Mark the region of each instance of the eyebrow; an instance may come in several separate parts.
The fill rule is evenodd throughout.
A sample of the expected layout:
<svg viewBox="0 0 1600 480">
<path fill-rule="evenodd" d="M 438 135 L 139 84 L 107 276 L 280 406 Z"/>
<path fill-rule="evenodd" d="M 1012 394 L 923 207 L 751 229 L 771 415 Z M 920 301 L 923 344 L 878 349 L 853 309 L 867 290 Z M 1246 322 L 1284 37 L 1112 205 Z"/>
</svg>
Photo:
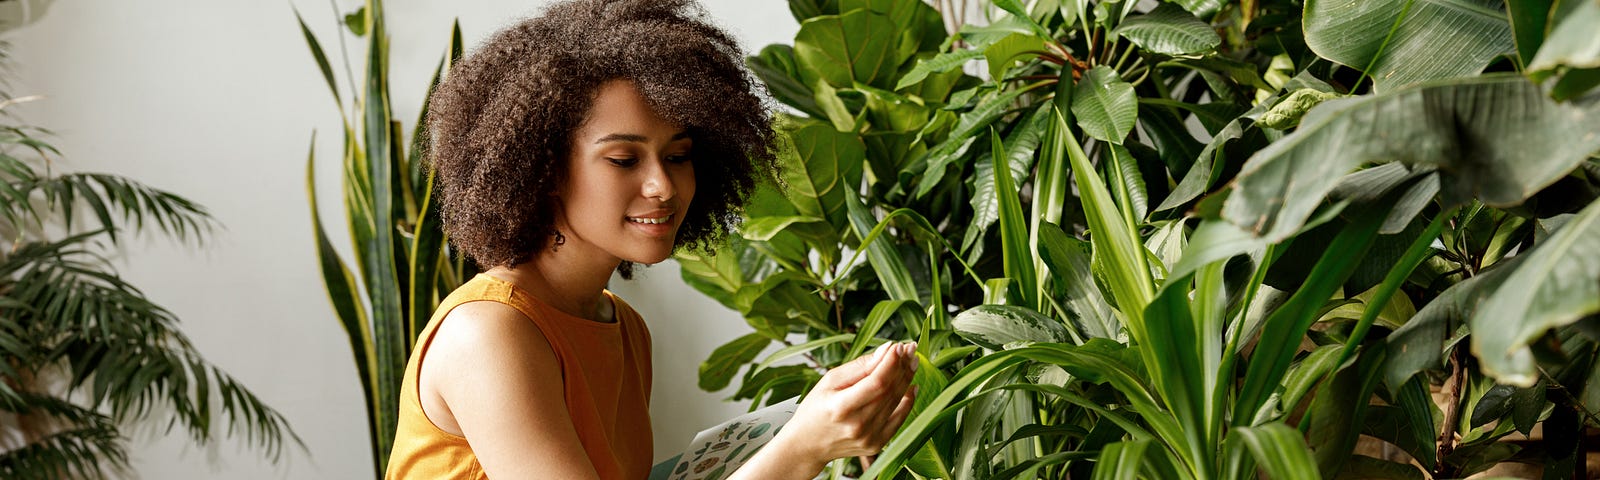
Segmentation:
<svg viewBox="0 0 1600 480">
<path fill-rule="evenodd" d="M 645 143 L 648 139 L 644 135 L 623 133 L 612 133 L 597 140 L 594 144 L 599 144 L 611 142 L 622 142 Z M 670 141 L 674 141 L 691 138 L 691 134 L 686 130 L 679 132 L 671 137 Z"/>
</svg>

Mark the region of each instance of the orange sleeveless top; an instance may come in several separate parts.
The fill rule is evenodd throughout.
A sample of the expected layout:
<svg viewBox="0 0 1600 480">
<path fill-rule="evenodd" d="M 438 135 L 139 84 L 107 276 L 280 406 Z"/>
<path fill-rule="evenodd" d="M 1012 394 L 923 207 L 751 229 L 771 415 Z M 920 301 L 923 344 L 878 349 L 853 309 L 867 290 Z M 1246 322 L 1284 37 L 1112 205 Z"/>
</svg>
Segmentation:
<svg viewBox="0 0 1600 480">
<path fill-rule="evenodd" d="M 398 425 L 385 479 L 487 479 L 466 438 L 442 431 L 425 416 L 418 395 L 418 372 L 436 330 L 442 319 L 456 306 L 473 301 L 493 301 L 513 307 L 537 325 L 548 340 L 561 367 L 565 402 L 584 449 L 601 479 L 645 479 L 649 472 L 653 454 L 648 402 L 651 385 L 651 349 L 648 330 L 639 315 L 620 299 L 608 291 L 604 294 L 613 302 L 615 323 L 601 323 L 568 315 L 538 301 L 531 294 L 492 276 L 479 274 L 450 294 L 438 308 L 418 339 L 407 365 L 401 389 Z"/>
</svg>

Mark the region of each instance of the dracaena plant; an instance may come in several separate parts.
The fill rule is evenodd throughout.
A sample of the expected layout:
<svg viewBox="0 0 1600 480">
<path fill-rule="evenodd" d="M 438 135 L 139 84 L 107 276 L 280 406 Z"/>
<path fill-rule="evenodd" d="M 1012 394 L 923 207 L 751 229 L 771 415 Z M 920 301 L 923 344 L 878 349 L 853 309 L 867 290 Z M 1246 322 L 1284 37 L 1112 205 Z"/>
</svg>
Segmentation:
<svg viewBox="0 0 1600 480">
<path fill-rule="evenodd" d="M 348 113 L 326 51 L 296 11 L 301 31 L 340 112 L 343 128 L 343 211 L 348 225 L 357 269 L 353 271 L 334 248 L 325 231 L 318 208 L 313 154 L 306 159 L 308 193 L 319 262 L 331 303 L 350 344 L 365 399 L 375 475 L 381 479 L 393 442 L 399 408 L 397 403 L 406 360 L 422 328 L 442 299 L 477 271 L 449 247 L 433 203 L 433 177 L 423 166 L 426 131 L 420 117 L 427 115 L 425 102 L 408 142 L 391 109 L 388 70 L 388 40 L 382 0 L 368 0 L 362 8 L 342 17 L 339 44 L 343 48 L 345 31 L 366 41 L 365 66 L 359 88 L 352 73 L 347 94 L 351 96 Z M 462 54 L 462 41 L 458 24 L 453 26 L 448 50 L 433 74 L 429 94 L 449 65 Z M 348 54 L 344 65 L 349 73 Z"/>
<path fill-rule="evenodd" d="M 1600 13 L 1593 2 L 1509 3 L 1375 1 L 1354 7 L 1326 2 L 1175 2 L 1146 7 L 1132 2 L 998 1 L 980 6 L 981 22 L 914 1 L 812 2 L 789 2 L 802 26 L 793 46 L 772 45 L 750 60 L 775 97 L 796 111 L 784 125 L 793 144 L 782 195 L 768 191 L 725 256 L 682 258 L 685 280 L 744 314 L 757 331 L 716 350 L 702 367 L 702 388 L 721 389 L 745 367 L 735 398 L 772 401 L 802 391 L 821 368 L 852 358 L 880 339 L 918 338 L 925 365 L 916 381 L 923 392 L 911 421 L 863 475 L 980 478 L 1095 476 L 1164 478 L 1317 477 L 1454 478 L 1508 462 L 1547 462 L 1554 476 L 1581 468 L 1580 440 L 1597 421 L 1595 314 L 1600 308 L 1595 151 L 1600 148 L 1595 44 L 1582 26 Z M 1530 448 L 1499 440 L 1540 423 L 1550 435 Z M 959 30 L 940 41 L 936 13 Z M 786 343 L 775 354 L 756 360 L 770 342 Z M 1382 454 L 1378 440 L 1404 453 Z"/>
</svg>

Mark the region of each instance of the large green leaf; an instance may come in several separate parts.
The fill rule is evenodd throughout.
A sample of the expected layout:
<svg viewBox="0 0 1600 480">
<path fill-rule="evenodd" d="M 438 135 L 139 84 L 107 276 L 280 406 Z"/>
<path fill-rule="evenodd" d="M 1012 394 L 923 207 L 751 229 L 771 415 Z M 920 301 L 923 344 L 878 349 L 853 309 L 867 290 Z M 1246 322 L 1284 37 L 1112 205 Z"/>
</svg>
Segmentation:
<svg viewBox="0 0 1600 480">
<path fill-rule="evenodd" d="M 1253 155 L 1243 168 L 1223 209 L 1223 217 L 1276 243 L 1294 233 L 1343 176 L 1363 163 L 1396 161 L 1440 167 L 1443 199 L 1450 204 L 1473 196 L 1492 206 L 1513 206 L 1569 173 L 1600 145 L 1600 96 L 1590 96 L 1562 105 L 1545 98 L 1539 88 L 1518 75 L 1489 75 L 1481 77 L 1447 80 L 1381 94 L 1325 102 L 1312 110 L 1301 122 L 1299 130 Z"/>
<path fill-rule="evenodd" d="M 1528 72 L 1538 72 L 1555 69 L 1562 66 L 1576 68 L 1593 68 L 1600 67 L 1600 35 L 1596 35 L 1596 28 L 1600 23 L 1600 2 L 1589 0 L 1570 0 L 1579 2 L 1576 10 L 1559 22 L 1550 32 L 1549 36 L 1545 38 L 1537 54 L 1528 64 Z"/>
<path fill-rule="evenodd" d="M 858 188 L 861 178 L 865 147 L 856 135 L 840 132 L 828 125 L 816 122 L 808 122 L 788 135 L 794 146 L 794 157 L 785 155 L 782 175 L 788 197 L 801 215 L 827 220 L 836 230 L 844 230 L 849 226 L 843 191 Z"/>
<path fill-rule="evenodd" d="M 772 341 L 758 333 L 750 333 L 729 342 L 715 349 L 699 368 L 699 387 L 706 391 L 716 391 L 726 388 L 740 367 L 751 362 Z"/>
<path fill-rule="evenodd" d="M 1221 39 L 1211 26 L 1176 4 L 1168 3 L 1161 3 L 1153 10 L 1145 14 L 1127 18 L 1113 31 L 1149 52 L 1173 56 L 1205 53 L 1220 45 Z"/>
<path fill-rule="evenodd" d="M 1509 21 L 1496 0 L 1370 0 L 1353 2 L 1340 0 L 1307 0 L 1303 21 L 1307 45 L 1321 57 L 1364 71 L 1373 79 L 1375 91 L 1382 92 L 1425 81 L 1469 75 L 1480 72 L 1494 57 L 1514 51 Z"/>
<path fill-rule="evenodd" d="M 1116 71 L 1103 64 L 1086 71 L 1074 90 L 1071 111 L 1086 135 L 1103 141 L 1119 144 L 1126 138 L 1138 118 L 1138 103 L 1133 87 L 1119 77 Z"/>
<path fill-rule="evenodd" d="M 1502 382 L 1526 387 L 1532 386 L 1539 377 L 1529 344 L 1550 329 L 1571 323 L 1600 311 L 1600 201 L 1591 204 L 1546 240 L 1520 256 L 1526 257 L 1517 268 L 1508 275 L 1503 286 L 1488 296 L 1470 317 L 1469 323 L 1472 329 L 1472 347 L 1485 372 Z"/>
<path fill-rule="evenodd" d="M 1070 340 L 1068 332 L 1060 323 L 1031 309 L 1008 305 L 980 305 L 959 313 L 952 321 L 951 325 L 959 335 L 977 344 L 989 349 L 998 350 L 1004 349 L 1007 345 L 1021 342 L 1032 343 L 1046 342 L 1051 343 L 1064 343 Z"/>
<path fill-rule="evenodd" d="M 766 86 L 769 93 L 777 100 L 800 111 L 813 118 L 823 119 L 828 117 L 816 103 L 812 89 L 803 83 L 797 66 L 793 47 L 780 44 L 772 44 L 762 49 L 758 55 L 747 57 L 746 62 L 750 69 Z"/>
<path fill-rule="evenodd" d="M 795 38 L 794 54 L 800 66 L 799 71 L 806 84 L 815 88 L 818 82 L 825 82 L 835 88 L 849 88 L 857 82 L 882 88 L 892 88 L 894 75 L 900 65 L 910 58 L 918 50 L 917 38 L 897 34 L 899 31 L 891 18 L 864 8 L 833 15 L 818 16 L 804 21 Z"/>
<path fill-rule="evenodd" d="M 1062 315 L 1081 333 L 1092 338 L 1119 338 L 1121 326 L 1105 296 L 1095 282 L 1091 267 L 1091 248 L 1088 243 L 1069 236 L 1057 225 L 1045 222 L 1038 230 L 1038 249 L 1054 281 L 1064 286 L 1065 295 L 1056 299 L 1056 305 L 1063 309 Z"/>
</svg>

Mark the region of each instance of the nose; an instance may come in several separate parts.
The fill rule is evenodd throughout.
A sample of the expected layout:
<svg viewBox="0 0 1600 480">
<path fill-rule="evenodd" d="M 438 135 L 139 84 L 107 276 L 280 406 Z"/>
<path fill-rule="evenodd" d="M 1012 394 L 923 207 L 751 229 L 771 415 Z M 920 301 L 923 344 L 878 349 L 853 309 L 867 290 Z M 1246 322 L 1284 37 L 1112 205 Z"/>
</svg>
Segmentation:
<svg viewBox="0 0 1600 480">
<path fill-rule="evenodd" d="M 672 199 L 677 193 L 667 169 L 666 163 L 657 158 L 646 170 L 645 177 L 642 187 L 642 194 L 647 198 L 654 198 L 660 201 L 666 201 Z"/>
</svg>

